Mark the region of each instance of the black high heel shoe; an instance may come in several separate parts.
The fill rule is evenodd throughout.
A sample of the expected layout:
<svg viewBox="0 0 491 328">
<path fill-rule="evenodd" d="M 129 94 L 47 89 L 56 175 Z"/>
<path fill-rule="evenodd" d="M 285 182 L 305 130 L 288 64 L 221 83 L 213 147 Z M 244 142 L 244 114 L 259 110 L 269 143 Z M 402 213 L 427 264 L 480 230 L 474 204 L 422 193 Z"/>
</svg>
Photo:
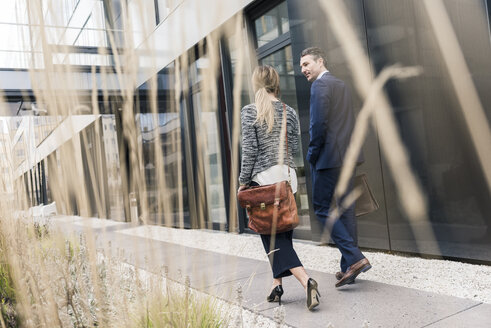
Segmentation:
<svg viewBox="0 0 491 328">
<path fill-rule="evenodd" d="M 311 310 L 315 308 L 315 307 L 319 305 L 319 297 L 321 296 L 319 292 L 318 291 L 318 285 L 317 283 L 314 279 L 310 278 L 308 279 L 307 288 L 307 306 L 309 310 Z"/>
<path fill-rule="evenodd" d="M 283 294 L 284 291 L 283 290 L 282 285 L 278 285 L 272 290 L 270 295 L 268 296 L 267 297 L 267 301 L 270 302 L 279 302 L 279 305 L 281 305 L 281 298 Z"/>
</svg>

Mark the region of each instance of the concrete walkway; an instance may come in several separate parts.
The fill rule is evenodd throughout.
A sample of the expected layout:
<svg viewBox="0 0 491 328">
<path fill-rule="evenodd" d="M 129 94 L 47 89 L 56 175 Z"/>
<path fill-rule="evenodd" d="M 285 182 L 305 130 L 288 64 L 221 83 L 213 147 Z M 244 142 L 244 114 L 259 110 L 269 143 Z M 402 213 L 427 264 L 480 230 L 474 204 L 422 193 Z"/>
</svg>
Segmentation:
<svg viewBox="0 0 491 328">
<path fill-rule="evenodd" d="M 355 285 L 349 285 L 338 289 L 334 288 L 335 278 L 332 274 L 309 270 L 310 275 L 315 278 L 319 284 L 322 304 L 312 312 L 307 311 L 305 291 L 293 277 L 284 279 L 283 284 L 285 292 L 282 299 L 285 311 L 285 324 L 294 327 L 328 327 L 329 323 L 336 327 L 491 327 L 491 305 L 466 299 L 440 295 L 423 291 L 364 280 L 362 274 Z M 279 304 L 266 302 L 265 298 L 271 282 L 271 272 L 268 262 L 223 254 L 137 236 L 133 236 L 124 232 L 133 227 L 129 224 L 106 220 L 84 219 L 77 217 L 55 217 L 50 220 L 51 224 L 67 232 L 92 232 L 96 237 L 98 247 L 104 247 L 110 242 L 112 251 L 123 251 L 125 260 L 131 264 L 151 272 L 163 266 L 167 268 L 169 278 L 181 282 L 184 275 L 190 278 L 191 287 L 229 301 L 235 302 L 237 298 L 237 285 L 242 287 L 244 308 L 274 319 L 274 310 Z"/>
</svg>

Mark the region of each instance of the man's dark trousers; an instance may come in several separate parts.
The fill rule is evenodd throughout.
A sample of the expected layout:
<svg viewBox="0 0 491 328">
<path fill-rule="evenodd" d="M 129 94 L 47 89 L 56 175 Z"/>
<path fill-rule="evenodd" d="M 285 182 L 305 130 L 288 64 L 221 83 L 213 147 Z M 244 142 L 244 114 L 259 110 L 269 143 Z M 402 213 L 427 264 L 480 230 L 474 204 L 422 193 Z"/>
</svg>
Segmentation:
<svg viewBox="0 0 491 328">
<path fill-rule="evenodd" d="M 313 202 L 314 210 L 319 221 L 331 231 L 331 237 L 342 254 L 341 263 L 341 271 L 346 272 L 349 266 L 364 258 L 363 255 L 357 246 L 357 232 L 354 211 L 354 205 L 344 210 L 341 216 L 334 223 L 328 220 L 330 206 L 334 193 L 335 188 L 340 174 L 341 168 L 335 168 L 316 170 L 314 166 L 311 166 L 313 190 Z M 352 189 L 352 179 L 345 194 L 336 202 L 339 209 L 344 198 Z"/>
</svg>

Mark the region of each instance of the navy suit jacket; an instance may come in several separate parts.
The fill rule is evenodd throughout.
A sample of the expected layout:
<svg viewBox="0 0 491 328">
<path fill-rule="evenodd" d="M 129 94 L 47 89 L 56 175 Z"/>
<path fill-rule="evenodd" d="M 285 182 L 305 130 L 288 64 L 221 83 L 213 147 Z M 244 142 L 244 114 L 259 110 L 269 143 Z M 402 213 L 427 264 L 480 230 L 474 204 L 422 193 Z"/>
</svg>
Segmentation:
<svg viewBox="0 0 491 328">
<path fill-rule="evenodd" d="M 310 106 L 310 141 L 307 155 L 307 159 L 313 166 L 317 170 L 341 167 L 349 144 L 355 121 L 350 91 L 343 81 L 337 78 L 327 71 L 321 78 L 314 81 L 311 87 Z M 362 154 L 360 154 L 357 163 L 363 162 Z"/>
</svg>

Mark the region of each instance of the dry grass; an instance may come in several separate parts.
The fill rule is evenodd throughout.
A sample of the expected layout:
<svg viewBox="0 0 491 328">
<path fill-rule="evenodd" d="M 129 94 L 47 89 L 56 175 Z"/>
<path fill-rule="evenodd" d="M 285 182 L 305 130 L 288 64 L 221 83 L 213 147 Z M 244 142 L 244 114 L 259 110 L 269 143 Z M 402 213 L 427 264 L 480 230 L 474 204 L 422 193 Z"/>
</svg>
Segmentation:
<svg viewBox="0 0 491 328">
<path fill-rule="evenodd" d="M 46 107 L 50 116 L 58 117 L 67 124 L 68 141 L 59 149 L 61 162 L 48 184 L 60 211 L 69 214 L 76 209 L 81 216 L 90 216 L 94 208 L 101 219 L 109 206 L 103 191 L 97 187 L 104 176 L 100 158 L 83 145 L 91 144 L 93 136 L 85 130 L 77 131 L 69 119 L 76 113 L 85 112 L 100 115 L 103 106 L 121 121 L 121 137 L 118 142 L 124 141 L 128 148 L 118 147 L 121 167 L 116 170 L 125 181 L 116 185 L 112 191 L 120 199 L 134 193 L 140 196 L 138 219 L 145 224 L 153 222 L 152 215 L 157 213 L 159 224 L 184 226 L 184 197 L 188 197 L 189 207 L 197 209 L 193 223 L 194 228 L 211 228 L 213 218 L 206 202 L 208 194 L 206 177 L 213 169 L 205 159 L 192 164 L 196 181 L 189 181 L 190 189 L 183 187 L 183 176 L 191 172 L 183 172 L 183 158 L 190 158 L 190 134 L 177 125 L 169 134 L 169 148 L 176 165 L 169 165 L 170 156 L 164 153 L 159 127 L 159 91 L 156 73 L 148 82 L 147 99 L 153 128 L 149 133 L 154 161 L 154 182 L 150 185 L 146 177 L 141 129 L 138 121 L 140 100 L 137 94 L 142 63 L 155 74 L 161 67 L 156 63 L 159 54 L 151 37 L 136 40 L 131 26 L 141 26 L 142 35 L 150 35 L 154 26 L 147 21 L 153 18 L 147 6 L 154 1 L 135 0 L 129 9 L 122 0 L 123 30 L 107 29 L 107 48 L 112 50 L 114 72 L 109 68 L 92 69 L 88 96 L 77 92 L 81 76 L 71 65 L 68 46 L 53 47 L 53 40 L 63 38 L 59 31 L 48 26 L 64 24 L 58 15 L 57 1 L 29 1 L 27 12 L 32 40 L 22 40 L 33 47 L 29 51 L 43 55 L 32 56 L 29 71 L 36 102 Z M 162 282 L 163 273 L 155 277 L 142 279 L 136 270 L 122 263 L 121 259 L 108 257 L 98 253 L 90 231 L 84 238 L 73 237 L 68 240 L 57 232 L 48 233 L 19 218 L 17 214 L 31 206 L 25 188 L 27 182 L 14 164 L 8 163 L 15 184 L 16 199 L 0 199 L 1 232 L 0 277 L 5 288 L 1 298 L 15 300 L 17 313 L 24 327 L 118 327 L 122 325 L 146 327 L 220 327 L 228 324 L 214 308 L 214 300 L 195 297 L 185 282 L 173 289 Z M 426 197 L 409 164 L 409 156 L 402 142 L 388 100 L 381 90 L 389 78 L 407 77 L 419 72 L 405 68 L 389 68 L 375 78 L 341 0 L 321 1 L 334 33 L 349 63 L 358 93 L 363 97 L 365 103 L 358 119 L 353 140 L 337 193 L 341 194 L 353 167 L 357 152 L 365 141 L 366 131 L 376 121 L 385 123 L 377 126 L 381 148 L 397 187 L 399 200 L 411 222 L 428 222 Z M 256 64 L 246 35 L 241 12 L 227 26 L 212 33 L 196 47 L 198 56 L 207 58 L 207 65 L 200 72 L 202 80 L 199 98 L 202 112 L 217 115 L 218 99 L 217 81 L 220 68 L 219 39 L 235 36 L 237 56 L 235 67 L 230 143 L 231 157 L 229 231 L 237 231 L 237 213 L 236 198 L 239 152 L 241 92 L 249 87 L 242 82 L 248 81 L 252 65 Z M 181 105 L 182 98 L 192 95 L 189 78 L 192 74 L 189 64 L 197 59 L 194 53 L 186 52 L 173 63 L 174 85 L 165 106 L 165 112 L 184 116 L 184 120 L 196 120 L 198 129 L 196 151 L 201 159 L 213 153 L 210 136 L 203 126 L 206 117 L 189 117 Z M 475 108 L 466 118 L 471 132 L 476 124 L 480 127 L 472 136 L 490 186 L 489 154 L 485 152 L 490 129 L 485 123 L 471 82 L 465 80 L 463 86 L 453 79 L 457 89 L 466 90 L 458 95 L 463 108 Z M 36 158 L 32 145 L 28 144 L 25 166 L 30 169 L 42 158 Z M 434 26 L 445 19 L 434 14 L 442 11 L 430 4 L 433 0 L 426 2 Z M 438 33 L 439 44 L 445 54 L 456 54 L 455 48 L 446 49 L 444 30 Z M 101 141 L 104 135 L 97 123 L 94 129 L 95 140 Z M 175 34 L 174 39 L 161 41 L 179 45 L 184 36 Z M 53 58 L 65 56 L 62 65 L 53 65 Z M 12 320 L 6 317 L 2 306 L 2 327 Z M 155 196 L 155 203 L 150 204 L 146 195 Z M 466 75 L 466 67 L 457 67 L 462 74 Z M 455 69 L 449 58 L 448 65 L 451 72 Z M 46 12 L 53 14 L 47 22 Z"/>
<path fill-rule="evenodd" d="M 213 298 L 196 294 L 189 286 L 189 281 L 175 282 L 167 280 L 165 271 L 155 274 L 151 274 L 124 263 L 123 259 L 117 256 L 105 256 L 103 252 L 98 252 L 92 261 L 85 234 L 65 239 L 62 233 L 54 231 L 41 232 L 32 225 L 22 222 L 6 227 L 2 219 L 2 253 L 10 268 L 13 282 L 6 294 L 16 305 L 16 315 L 22 327 L 225 327 L 227 322 L 222 316 L 221 309 Z M 14 322 L 10 316 L 13 308 L 3 314 L 6 322 Z"/>
</svg>

